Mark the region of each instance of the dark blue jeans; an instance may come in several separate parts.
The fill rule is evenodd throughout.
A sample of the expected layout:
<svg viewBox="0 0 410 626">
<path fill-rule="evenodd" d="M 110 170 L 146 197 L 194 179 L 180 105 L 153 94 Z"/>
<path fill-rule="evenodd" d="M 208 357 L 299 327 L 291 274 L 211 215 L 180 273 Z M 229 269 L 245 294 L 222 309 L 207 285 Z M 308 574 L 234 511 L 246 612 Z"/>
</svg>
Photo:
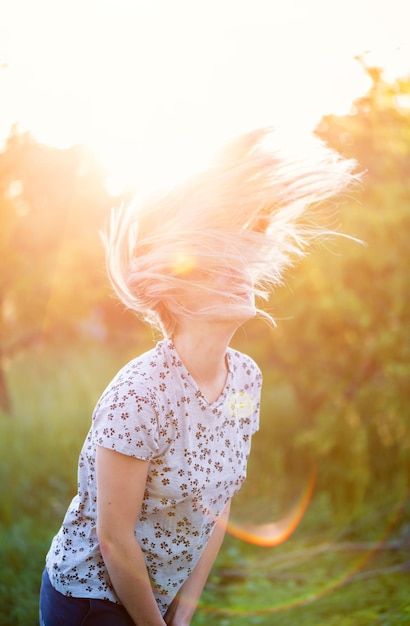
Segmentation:
<svg viewBox="0 0 410 626">
<path fill-rule="evenodd" d="M 133 626 L 134 623 L 123 606 L 109 601 L 89 598 L 80 598 L 68 597 L 55 590 L 51 584 L 46 570 L 44 570 L 40 594 L 40 626 Z"/>
</svg>

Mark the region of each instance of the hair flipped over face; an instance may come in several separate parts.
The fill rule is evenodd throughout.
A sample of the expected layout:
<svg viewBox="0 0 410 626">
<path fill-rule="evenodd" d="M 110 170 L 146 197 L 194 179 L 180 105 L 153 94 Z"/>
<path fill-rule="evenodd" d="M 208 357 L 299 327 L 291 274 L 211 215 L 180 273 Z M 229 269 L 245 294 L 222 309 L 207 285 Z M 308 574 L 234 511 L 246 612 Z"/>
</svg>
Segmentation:
<svg viewBox="0 0 410 626">
<path fill-rule="evenodd" d="M 211 319 L 218 314 L 218 306 L 192 311 L 183 306 L 183 296 L 203 287 L 204 273 L 208 278 L 207 284 L 220 284 L 217 279 L 225 271 L 248 277 L 253 284 L 255 295 L 266 299 L 273 286 L 281 283 L 285 271 L 297 258 L 305 255 L 312 244 L 335 233 L 323 224 L 329 217 L 329 200 L 343 191 L 359 178 L 353 172 L 356 162 L 344 159 L 318 141 L 308 157 L 286 153 L 278 143 L 277 135 L 270 129 L 261 129 L 239 137 L 218 154 L 207 170 L 171 190 L 143 200 L 135 198 L 130 205 L 113 211 L 108 232 L 103 236 L 109 277 L 118 296 L 125 305 L 159 328 L 165 336 L 172 336 L 183 316 Z M 225 296 L 224 309 L 227 305 L 226 287 L 207 287 L 218 296 Z M 229 303 L 233 311 L 238 304 L 233 288 Z"/>
</svg>

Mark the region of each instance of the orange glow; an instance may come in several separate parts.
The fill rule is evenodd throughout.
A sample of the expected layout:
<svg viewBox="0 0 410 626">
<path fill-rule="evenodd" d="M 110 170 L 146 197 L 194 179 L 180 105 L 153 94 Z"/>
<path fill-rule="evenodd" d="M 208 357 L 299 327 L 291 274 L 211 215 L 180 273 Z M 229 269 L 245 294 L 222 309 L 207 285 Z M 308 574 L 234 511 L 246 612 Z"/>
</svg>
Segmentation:
<svg viewBox="0 0 410 626">
<path fill-rule="evenodd" d="M 405 491 L 402 498 L 395 508 L 389 521 L 381 536 L 375 543 L 374 547 L 368 550 L 344 572 L 334 578 L 330 578 L 327 585 L 312 592 L 311 588 L 306 592 L 302 592 L 289 601 L 281 603 L 280 602 L 261 608 L 248 610 L 233 608 L 221 608 L 214 606 L 209 606 L 204 607 L 208 614 L 239 615 L 259 615 L 276 614 L 282 612 L 314 602 L 324 597 L 354 579 L 355 575 L 362 570 L 382 546 L 399 519 L 403 511 L 403 507 L 409 496 L 409 492 Z M 315 480 L 316 476 L 316 472 L 312 472 L 311 479 L 307 488 L 299 503 L 301 514 L 297 524 L 303 516 L 309 502 L 311 494 L 307 497 L 309 489 L 313 490 Z M 319 545 L 318 555 L 321 553 L 320 547 L 324 551 L 332 550 L 332 543 Z M 291 533 L 289 533 L 286 537 L 282 537 L 283 542 Z M 268 545 L 276 545 L 281 542 L 278 541 L 274 544 Z M 292 533 L 297 523 L 291 531 Z M 291 517 L 290 513 L 287 517 Z"/>
<path fill-rule="evenodd" d="M 174 273 L 178 275 L 186 274 L 192 271 L 198 267 L 198 263 L 197 259 L 193 254 L 185 253 L 180 253 L 173 262 L 172 267 Z"/>
<path fill-rule="evenodd" d="M 40 142 L 64 147 L 78 142 L 87 144 L 99 155 L 111 174 L 109 185 L 116 191 L 123 186 L 160 186 L 186 175 L 186 169 L 201 167 L 201 158 L 239 133 L 261 126 L 289 127 L 298 139 L 301 132 L 310 132 L 327 112 L 347 113 L 353 100 L 369 88 L 369 80 L 353 57 L 370 49 L 379 64 L 408 71 L 407 24 L 408 11 L 405 0 L 396 0 L 375 6 L 370 17 L 366 0 L 348 0 L 336 7 L 321 0 L 309 5 L 299 0 L 293 3 L 263 1 L 259 3 L 206 3 L 200 8 L 187 0 L 170 3 L 164 0 L 148 3 L 141 0 L 123 0 L 119 11 L 117 3 L 73 0 L 62 5 L 48 0 L 17 2 L 7 2 L 6 14 L 0 25 L 0 88 L 2 92 L 2 117 L 0 121 L 0 141 L 6 137 L 13 122 L 31 131 Z M 72 32 L 77 35 L 72 46 Z M 97 14 L 99 27 L 94 27 Z"/>
<path fill-rule="evenodd" d="M 233 518 L 228 522 L 227 531 L 233 536 L 244 541 L 263 547 L 270 547 L 278 545 L 288 539 L 298 526 L 304 515 L 311 500 L 316 480 L 316 469 L 313 469 L 308 482 L 300 498 L 287 514 L 281 519 L 275 522 L 263 524 L 240 524 Z"/>
</svg>

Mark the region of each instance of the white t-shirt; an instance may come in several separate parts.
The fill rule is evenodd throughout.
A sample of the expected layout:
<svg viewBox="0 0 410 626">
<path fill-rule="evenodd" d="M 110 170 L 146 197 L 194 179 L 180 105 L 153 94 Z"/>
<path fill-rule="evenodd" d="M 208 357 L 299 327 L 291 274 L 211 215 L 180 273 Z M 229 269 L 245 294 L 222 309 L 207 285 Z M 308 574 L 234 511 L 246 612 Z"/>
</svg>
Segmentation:
<svg viewBox="0 0 410 626">
<path fill-rule="evenodd" d="M 153 349 L 132 361 L 122 368 L 104 392 L 95 408 L 91 427 L 80 455 L 78 471 L 78 494 L 73 498 L 58 534 L 54 537 L 46 561 L 51 583 L 60 592 L 67 596 L 99 598 L 119 602 L 102 558 L 96 534 L 96 486 L 95 457 L 97 444 L 126 455 L 150 461 L 149 470 L 143 503 L 135 531 L 144 554 L 155 597 L 161 612 L 165 612 L 180 587 L 191 572 L 205 547 L 215 523 L 228 501 L 239 489 L 245 478 L 252 434 L 258 429 L 260 394 L 262 378 L 259 368 L 248 356 L 229 348 L 227 352 L 228 374 L 224 390 L 214 403 L 208 403 L 181 361 L 171 340 L 163 340 Z"/>
</svg>

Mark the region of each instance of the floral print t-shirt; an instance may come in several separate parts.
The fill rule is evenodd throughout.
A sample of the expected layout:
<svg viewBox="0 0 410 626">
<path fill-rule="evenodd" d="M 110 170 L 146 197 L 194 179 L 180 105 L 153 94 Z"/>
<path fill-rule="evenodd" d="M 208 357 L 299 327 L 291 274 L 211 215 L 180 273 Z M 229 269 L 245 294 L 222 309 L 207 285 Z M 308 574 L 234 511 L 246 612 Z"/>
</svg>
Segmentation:
<svg viewBox="0 0 410 626">
<path fill-rule="evenodd" d="M 154 594 L 163 615 L 178 590 L 194 568 L 226 503 L 239 489 L 245 478 L 252 434 L 258 429 L 261 382 L 261 373 L 254 360 L 230 347 L 227 351 L 228 376 L 222 393 L 214 403 L 208 403 L 180 359 L 171 340 L 163 340 L 151 350 L 133 360 L 121 369 L 102 395 L 94 411 L 91 426 L 80 455 L 78 473 L 78 493 L 71 502 L 59 532 L 54 538 L 47 557 L 47 569 L 52 585 L 63 595 L 104 599 L 119 603 L 101 554 L 96 533 L 97 498 L 95 460 L 97 445 L 137 458 L 150 461 L 145 493 L 135 533 L 144 555 Z"/>
</svg>

